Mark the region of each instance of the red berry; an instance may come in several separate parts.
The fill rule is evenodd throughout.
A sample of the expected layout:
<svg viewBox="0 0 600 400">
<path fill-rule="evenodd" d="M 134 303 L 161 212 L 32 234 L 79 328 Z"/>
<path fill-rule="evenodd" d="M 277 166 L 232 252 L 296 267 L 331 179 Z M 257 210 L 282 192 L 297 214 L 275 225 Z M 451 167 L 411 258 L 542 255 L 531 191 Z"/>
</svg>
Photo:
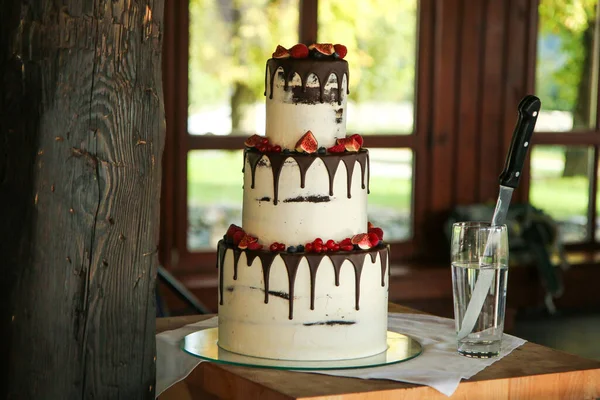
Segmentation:
<svg viewBox="0 0 600 400">
<path fill-rule="evenodd" d="M 252 242 L 254 243 L 250 243 L 247 245 L 247 249 L 252 250 L 259 250 L 263 248 L 263 245 L 262 245 L 257 242 Z"/>
<path fill-rule="evenodd" d="M 373 233 L 377 235 L 378 236 L 379 240 L 383 240 L 383 231 L 381 228 L 377 227 L 373 227 L 368 230 L 369 233 Z"/>
<path fill-rule="evenodd" d="M 312 252 L 313 248 L 313 244 L 311 243 L 306 243 L 304 247 L 305 251 L 305 252 L 309 253 Z"/>
<path fill-rule="evenodd" d="M 323 247 L 322 244 L 316 243 L 315 244 L 314 242 L 313 247 L 314 252 L 319 253 L 323 251 Z"/>
<path fill-rule="evenodd" d="M 286 245 L 283 243 L 278 243 L 277 246 L 277 250 L 280 251 L 285 251 L 286 249 Z"/>
<path fill-rule="evenodd" d="M 335 244 L 332 250 L 334 251 L 338 251 L 340 250 L 340 246 L 339 244 Z"/>
<path fill-rule="evenodd" d="M 268 145 L 269 143 L 269 139 L 265 137 L 263 137 L 262 139 L 261 137 L 261 142 L 259 142 L 263 145 Z"/>
<path fill-rule="evenodd" d="M 379 238 L 377 234 L 373 232 L 369 232 L 371 233 L 368 233 L 368 238 L 370 242 L 373 247 L 377 245 L 378 244 L 380 239 Z"/>
<path fill-rule="evenodd" d="M 231 224 L 228 229 L 226 235 L 228 237 L 232 238 L 234 234 L 238 231 L 242 230 L 243 232 L 242 228 L 234 224 Z"/>
<path fill-rule="evenodd" d="M 344 59 L 347 54 L 347 47 L 341 44 L 336 44 L 333 46 L 335 51 L 340 59 Z"/>
<path fill-rule="evenodd" d="M 330 153 L 341 153 L 345 152 L 346 149 L 344 144 L 337 144 L 333 146 L 326 149 Z"/>
<path fill-rule="evenodd" d="M 349 244 L 350 245 L 342 245 L 340 246 L 340 250 L 346 251 L 350 251 L 354 249 L 353 245 Z"/>
<path fill-rule="evenodd" d="M 257 146 L 256 147 L 256 148 L 259 152 L 264 153 L 266 153 L 268 149 L 266 145 L 261 144 Z"/>
<path fill-rule="evenodd" d="M 304 58 L 308 57 L 309 53 L 309 51 L 308 47 L 304 44 L 297 44 L 290 48 L 289 52 L 292 58 Z"/>
<path fill-rule="evenodd" d="M 323 245 L 323 240 L 321 238 L 317 238 L 313 241 L 313 245 L 316 244 Z"/>
<path fill-rule="evenodd" d="M 261 143 L 262 137 L 256 134 L 255 134 L 251 136 L 245 141 L 245 146 L 250 147 L 254 147 L 259 144 Z"/>
<path fill-rule="evenodd" d="M 276 252 L 278 249 L 278 244 L 279 243 L 275 242 L 271 244 L 269 248 L 271 252 Z"/>
<path fill-rule="evenodd" d="M 342 240 L 339 244 L 340 246 L 351 245 L 352 245 L 351 238 L 346 238 Z"/>
<path fill-rule="evenodd" d="M 244 231 L 242 230 L 238 230 L 240 231 L 236 231 L 233 235 L 233 244 L 237 246 L 246 235 Z"/>
<path fill-rule="evenodd" d="M 271 151 L 274 152 L 281 152 L 282 150 L 281 146 L 277 145 L 273 145 L 275 146 L 272 146 Z"/>
<path fill-rule="evenodd" d="M 330 239 L 326 242 L 326 247 L 329 249 L 333 249 L 335 245 L 336 244 L 334 240 Z"/>
</svg>

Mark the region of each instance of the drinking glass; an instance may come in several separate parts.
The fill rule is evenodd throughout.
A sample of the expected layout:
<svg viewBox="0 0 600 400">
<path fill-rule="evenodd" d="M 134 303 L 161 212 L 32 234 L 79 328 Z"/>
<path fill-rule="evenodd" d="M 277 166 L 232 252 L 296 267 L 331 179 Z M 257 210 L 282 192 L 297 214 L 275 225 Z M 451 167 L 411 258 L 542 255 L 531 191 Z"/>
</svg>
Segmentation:
<svg viewBox="0 0 600 400">
<path fill-rule="evenodd" d="M 457 335 L 457 346 L 459 354 L 475 358 L 489 358 L 499 355 L 504 326 L 509 254 L 507 229 L 505 225 L 493 226 L 483 222 L 462 222 L 453 224 L 451 246 L 451 263 L 455 320 Z"/>
</svg>

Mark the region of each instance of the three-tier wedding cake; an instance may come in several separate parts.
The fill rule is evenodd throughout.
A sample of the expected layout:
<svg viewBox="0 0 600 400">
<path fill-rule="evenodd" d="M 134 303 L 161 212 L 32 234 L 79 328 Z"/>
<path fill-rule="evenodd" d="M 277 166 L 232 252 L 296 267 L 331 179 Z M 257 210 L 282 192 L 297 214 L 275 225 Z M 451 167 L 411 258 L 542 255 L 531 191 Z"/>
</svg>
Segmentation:
<svg viewBox="0 0 600 400">
<path fill-rule="evenodd" d="M 266 136 L 255 135 L 247 139 L 243 163 L 243 209 L 242 228 L 232 224 L 218 246 L 219 298 L 219 346 L 228 351 L 258 357 L 291 360 L 336 360 L 371 356 L 386 351 L 389 250 L 380 228 L 372 226 L 367 219 L 367 195 L 369 191 L 369 155 L 359 135 L 346 136 L 346 107 L 349 77 L 346 49 L 343 45 L 315 44 L 308 46 L 298 44 L 289 49 L 279 46 L 267 62 L 265 80 L 266 112 Z"/>
</svg>

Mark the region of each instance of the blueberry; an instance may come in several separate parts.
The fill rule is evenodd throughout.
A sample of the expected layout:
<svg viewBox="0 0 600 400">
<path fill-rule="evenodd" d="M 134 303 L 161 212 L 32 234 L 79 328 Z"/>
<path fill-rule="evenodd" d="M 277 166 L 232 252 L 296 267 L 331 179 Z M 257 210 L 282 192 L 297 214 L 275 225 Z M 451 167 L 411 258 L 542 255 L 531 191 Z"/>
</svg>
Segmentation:
<svg viewBox="0 0 600 400">
<path fill-rule="evenodd" d="M 357 245 L 359 244 L 354 244 L 354 250 L 360 250 L 359 246 Z"/>
<path fill-rule="evenodd" d="M 302 245 L 298 245 L 296 249 L 297 249 L 297 252 L 304 252 L 305 250 L 304 246 Z"/>
<path fill-rule="evenodd" d="M 318 149 L 318 153 L 321 154 L 326 154 L 326 148 L 324 147 L 319 147 Z"/>
<path fill-rule="evenodd" d="M 289 154 L 291 153 L 289 149 L 285 148 L 287 149 L 283 149 L 282 152 L 284 154 Z"/>
<path fill-rule="evenodd" d="M 311 49 L 313 50 L 310 50 L 310 57 L 314 58 L 315 59 L 324 59 L 326 56 L 315 49 Z"/>
<path fill-rule="evenodd" d="M 338 59 L 340 58 L 338 53 L 336 52 L 333 53 L 333 57 L 334 59 Z"/>
<path fill-rule="evenodd" d="M 290 253 L 295 253 L 297 252 L 297 248 L 294 246 L 290 246 L 287 248 L 287 252 Z"/>
</svg>

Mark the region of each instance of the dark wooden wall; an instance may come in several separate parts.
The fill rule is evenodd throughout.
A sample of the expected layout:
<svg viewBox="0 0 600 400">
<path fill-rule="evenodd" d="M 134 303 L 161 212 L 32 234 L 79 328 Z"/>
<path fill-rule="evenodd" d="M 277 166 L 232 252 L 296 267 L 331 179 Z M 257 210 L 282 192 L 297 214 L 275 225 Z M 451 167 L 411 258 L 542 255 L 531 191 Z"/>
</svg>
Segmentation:
<svg viewBox="0 0 600 400">
<path fill-rule="evenodd" d="M 154 293 L 157 259 L 161 165 L 165 126 L 161 81 L 162 1 L 102 1 L 0 0 L 0 272 L 0 371 L 0 397 L 60 399 L 90 398 L 154 398 L 155 362 L 155 316 Z"/>
<path fill-rule="evenodd" d="M 431 86 L 430 92 L 423 95 L 431 96 L 430 109 L 416 111 L 429 116 L 418 119 L 429 127 L 417 130 L 429 135 L 425 152 L 427 175 L 418 175 L 421 165 L 417 164 L 417 179 L 424 179 L 429 188 L 422 197 L 426 202 L 424 225 L 415 227 L 422 255 L 432 248 L 444 251 L 442 227 L 449 211 L 456 205 L 495 201 L 498 193 L 498 176 L 502 168 L 517 117 L 516 109 L 520 99 L 533 90 L 537 15 L 537 2 L 526 0 L 485 0 L 479 1 L 461 0 L 421 1 L 426 12 L 421 23 L 420 39 L 431 41 L 432 45 L 421 47 L 421 68 L 431 68 L 430 74 L 419 70 L 419 85 Z M 527 191 L 522 189 L 527 183 L 522 181 L 513 201 L 527 201 Z"/>
</svg>

